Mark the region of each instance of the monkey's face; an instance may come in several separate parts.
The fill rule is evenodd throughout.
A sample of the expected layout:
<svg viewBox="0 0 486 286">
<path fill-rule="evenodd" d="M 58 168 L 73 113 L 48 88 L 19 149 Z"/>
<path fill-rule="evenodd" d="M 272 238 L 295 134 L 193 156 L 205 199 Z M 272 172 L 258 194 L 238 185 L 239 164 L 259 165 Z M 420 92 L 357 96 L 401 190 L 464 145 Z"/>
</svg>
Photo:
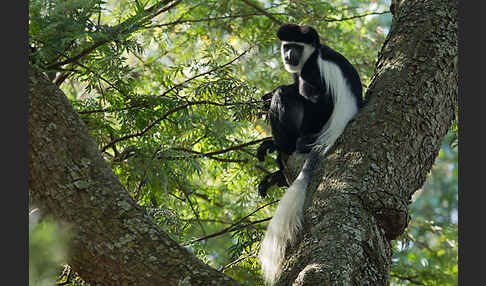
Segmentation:
<svg viewBox="0 0 486 286">
<path fill-rule="evenodd" d="M 281 53 L 284 66 L 287 71 L 291 73 L 296 73 L 300 71 L 309 57 L 313 53 L 315 49 L 312 45 L 298 42 L 294 42 L 282 41 L 281 48 Z"/>
</svg>

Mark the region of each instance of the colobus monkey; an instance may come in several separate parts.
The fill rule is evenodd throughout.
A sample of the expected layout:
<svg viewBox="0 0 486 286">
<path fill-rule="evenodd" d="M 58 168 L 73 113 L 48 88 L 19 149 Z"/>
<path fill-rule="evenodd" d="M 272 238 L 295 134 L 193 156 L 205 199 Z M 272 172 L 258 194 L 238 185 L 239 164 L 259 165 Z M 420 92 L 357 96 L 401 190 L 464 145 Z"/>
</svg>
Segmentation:
<svg viewBox="0 0 486 286">
<path fill-rule="evenodd" d="M 283 24 L 276 33 L 281 42 L 281 56 L 286 70 L 294 75 L 294 84 L 287 86 L 280 86 L 273 92 L 269 115 L 274 139 L 273 146 L 266 144 L 280 153 L 292 153 L 296 152 L 306 154 L 306 160 L 302 169 L 295 180 L 286 191 L 279 204 L 272 219 L 269 224 L 260 250 L 259 257 L 265 281 L 269 284 L 274 284 L 280 274 L 286 245 L 294 240 L 301 223 L 306 190 L 310 180 L 312 171 L 320 154 L 326 154 L 341 134 L 347 124 L 357 113 L 363 104 L 362 95 L 362 88 L 360 78 L 356 70 L 343 55 L 327 46 L 320 43 L 319 36 L 315 29 L 311 27 L 292 24 Z M 262 146 L 261 154 L 267 153 Z"/>
<path fill-rule="evenodd" d="M 302 153 L 308 153 L 319 132 L 331 116 L 333 104 L 330 98 L 320 97 L 315 103 L 300 95 L 297 76 L 294 84 L 280 86 L 270 93 L 265 94 L 262 98 L 271 98 L 268 115 L 271 127 L 273 140 L 264 141 L 259 147 L 257 151 L 257 156 L 260 161 L 264 161 L 266 153 L 278 150 L 277 163 L 279 170 L 264 177 L 258 186 L 259 195 L 265 197 L 270 186 L 276 184 L 280 186 L 289 186 L 282 172 L 284 165 L 287 160 L 288 156 L 295 152 Z"/>
<path fill-rule="evenodd" d="M 257 156 L 260 161 L 264 161 L 264 158 L 267 152 L 272 152 L 278 150 L 277 160 L 276 160 L 279 170 L 264 177 L 258 186 L 260 196 L 265 197 L 267 193 L 267 189 L 272 185 L 277 184 L 280 186 L 289 186 L 282 172 L 284 168 L 284 161 L 286 161 L 289 155 L 295 151 L 297 139 L 302 135 L 302 122 L 306 103 L 304 98 L 299 95 L 297 84 L 292 85 L 280 86 L 273 91 L 264 95 L 262 98 L 264 101 L 270 98 L 270 102 L 268 110 L 268 116 L 271 127 L 273 140 L 267 140 L 262 143 L 257 150 Z"/>
</svg>

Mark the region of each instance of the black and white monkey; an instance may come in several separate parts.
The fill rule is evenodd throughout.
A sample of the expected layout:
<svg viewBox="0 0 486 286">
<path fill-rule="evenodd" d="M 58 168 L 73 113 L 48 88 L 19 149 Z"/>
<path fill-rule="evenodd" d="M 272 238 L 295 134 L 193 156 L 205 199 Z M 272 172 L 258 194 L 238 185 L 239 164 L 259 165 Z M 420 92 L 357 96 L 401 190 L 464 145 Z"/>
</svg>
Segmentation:
<svg viewBox="0 0 486 286">
<path fill-rule="evenodd" d="M 268 284 L 274 284 L 280 275 L 282 264 L 284 258 L 286 245 L 294 240 L 301 223 L 306 192 L 312 173 L 320 154 L 326 154 L 344 130 L 347 124 L 358 112 L 363 105 L 361 81 L 357 71 L 344 56 L 327 46 L 320 43 L 319 36 L 316 30 L 311 27 L 292 24 L 283 24 L 276 33 L 281 42 L 281 55 L 285 69 L 294 75 L 294 83 L 290 85 L 280 86 L 272 92 L 272 98 L 269 111 L 269 115 L 273 138 L 273 142 L 259 150 L 261 156 L 267 153 L 265 148 L 277 150 L 281 154 L 303 153 L 307 156 L 302 170 L 281 199 L 273 217 L 268 226 L 260 249 L 259 258 L 265 280 Z"/>
</svg>

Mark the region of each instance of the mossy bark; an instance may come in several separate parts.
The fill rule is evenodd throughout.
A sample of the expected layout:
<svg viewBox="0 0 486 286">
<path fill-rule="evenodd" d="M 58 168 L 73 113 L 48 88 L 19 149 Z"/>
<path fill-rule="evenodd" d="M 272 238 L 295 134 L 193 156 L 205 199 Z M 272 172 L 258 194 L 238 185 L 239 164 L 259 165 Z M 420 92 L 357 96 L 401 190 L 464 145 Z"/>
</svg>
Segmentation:
<svg viewBox="0 0 486 286">
<path fill-rule="evenodd" d="M 85 280 L 93 285 L 226 285 L 239 285 L 236 281 L 204 264 L 184 248 L 180 246 L 158 227 L 156 223 L 128 194 L 103 158 L 88 130 L 63 93 L 35 68 L 29 67 L 28 76 L 30 97 L 28 127 L 30 154 L 29 152 L 29 195 L 32 204 L 40 209 L 42 213 L 52 216 L 70 227 L 69 231 L 73 234 L 69 249 L 68 262 Z"/>
<path fill-rule="evenodd" d="M 439 151 L 442 141 L 455 117 L 458 99 L 458 78 L 457 1 L 435 0 L 395 1 L 393 23 L 377 62 L 376 71 L 366 95 L 369 101 L 362 111 L 348 126 L 329 156 L 320 163 L 306 198 L 304 224 L 297 243 L 288 248 L 283 273 L 277 285 L 388 285 L 392 253 L 391 241 L 404 231 L 410 219 L 408 208 L 413 193 L 423 185 Z"/>
</svg>

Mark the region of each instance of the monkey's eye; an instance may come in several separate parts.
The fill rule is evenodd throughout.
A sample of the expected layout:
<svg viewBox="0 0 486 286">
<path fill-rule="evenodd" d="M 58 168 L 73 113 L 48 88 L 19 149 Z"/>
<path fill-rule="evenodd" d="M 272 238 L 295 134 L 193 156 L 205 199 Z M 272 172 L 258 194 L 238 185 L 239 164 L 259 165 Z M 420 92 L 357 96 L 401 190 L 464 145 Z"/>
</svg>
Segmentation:
<svg viewBox="0 0 486 286">
<path fill-rule="evenodd" d="M 291 43 L 293 44 L 284 44 L 283 47 L 284 51 L 293 50 L 297 52 L 301 52 L 303 50 L 303 46 L 300 46 L 302 45 Z"/>
</svg>

